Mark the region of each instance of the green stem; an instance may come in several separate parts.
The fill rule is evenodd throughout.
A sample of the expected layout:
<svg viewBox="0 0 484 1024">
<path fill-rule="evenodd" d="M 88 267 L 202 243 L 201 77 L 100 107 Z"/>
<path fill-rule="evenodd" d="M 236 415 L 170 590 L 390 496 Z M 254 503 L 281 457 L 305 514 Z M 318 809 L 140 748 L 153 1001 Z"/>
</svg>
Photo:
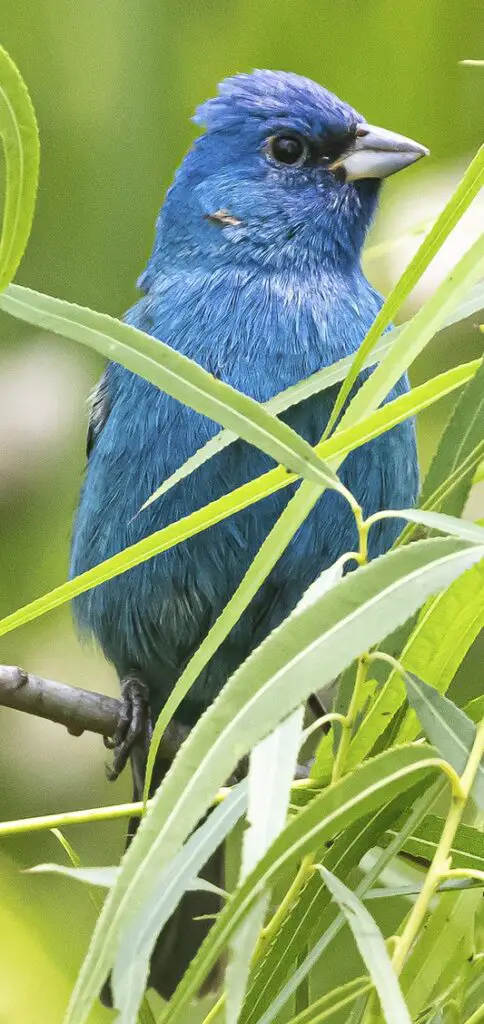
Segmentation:
<svg viewBox="0 0 484 1024">
<path fill-rule="evenodd" d="M 57 828 L 73 824 L 84 824 L 94 822 L 113 820 L 143 813 L 144 804 L 140 801 L 116 805 L 62 813 L 21 819 L 0 823 L 0 837 Z"/>
<path fill-rule="evenodd" d="M 150 800 L 147 805 L 140 801 L 104 807 L 93 808 L 76 811 L 63 812 L 56 814 L 25 818 L 0 823 L 0 837 L 45 830 L 52 830 L 69 825 L 94 823 L 125 818 L 134 815 L 141 815 L 152 805 Z M 320 783 L 315 779 L 294 780 L 292 788 L 297 791 L 307 789 L 319 789 Z M 212 804 L 217 805 L 223 801 L 231 791 L 230 787 L 222 787 L 213 799 Z"/>
<path fill-rule="evenodd" d="M 353 730 L 359 708 L 359 702 L 361 689 L 366 679 L 368 670 L 368 659 L 363 655 L 358 661 L 355 683 L 347 713 L 345 717 L 342 726 L 341 738 L 338 747 L 333 767 L 332 776 L 332 784 L 338 781 L 344 773 L 346 762 L 350 747 Z"/>
<path fill-rule="evenodd" d="M 338 722 L 343 725 L 346 723 L 346 717 L 338 712 L 329 712 L 316 720 L 303 731 L 301 747 L 311 735 L 320 728 L 324 727 L 327 724 L 334 722 Z"/>
<path fill-rule="evenodd" d="M 398 942 L 392 961 L 396 974 L 400 974 L 410 950 L 425 919 L 431 901 L 442 879 L 449 872 L 451 864 L 451 851 L 456 833 L 464 812 L 484 750 L 484 723 L 481 723 L 477 731 L 474 743 L 465 769 L 460 779 L 460 792 L 453 791 L 450 807 L 435 854 L 426 876 L 424 884 L 408 918 L 403 932 Z"/>
<path fill-rule="evenodd" d="M 290 912 L 300 892 L 313 872 L 314 866 L 314 855 L 310 852 L 303 859 L 296 875 L 279 906 L 268 923 L 261 931 L 254 953 L 254 961 L 258 960 L 267 946 L 278 931 L 288 913 Z"/>
</svg>

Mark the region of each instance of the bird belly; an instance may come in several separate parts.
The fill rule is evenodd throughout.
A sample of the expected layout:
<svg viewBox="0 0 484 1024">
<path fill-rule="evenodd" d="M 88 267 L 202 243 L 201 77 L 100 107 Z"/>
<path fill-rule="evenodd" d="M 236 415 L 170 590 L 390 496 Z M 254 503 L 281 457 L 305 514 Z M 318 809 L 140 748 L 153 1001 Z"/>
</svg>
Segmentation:
<svg viewBox="0 0 484 1024">
<path fill-rule="evenodd" d="M 95 636 L 120 676 L 135 669 L 150 686 L 154 714 L 158 713 L 194 651 L 230 599 L 297 485 L 293 485 L 76 598 L 74 612 L 81 628 Z M 240 441 L 227 448 L 139 515 L 140 506 L 158 485 L 217 430 L 216 425 L 175 402 L 179 447 L 173 447 L 174 428 L 171 422 L 171 447 L 161 440 L 168 435 L 163 422 L 154 431 L 149 403 L 145 411 L 150 424 L 144 431 L 142 408 L 138 401 L 135 432 L 124 429 L 115 407 L 91 456 L 74 532 L 70 575 L 75 575 L 269 469 L 274 464 L 262 453 Z M 329 489 L 323 494 L 232 631 L 197 680 L 178 716 L 191 724 L 211 702 L 239 663 L 289 614 L 313 579 L 346 551 L 355 550 L 358 540 L 353 515 L 344 498 Z M 369 515 L 382 507 L 406 507 L 415 501 L 416 466 L 413 424 L 405 423 L 348 456 L 341 470 L 342 478 Z M 285 415 L 290 424 L 313 444 L 320 437 L 328 417 L 333 395 L 312 398 Z M 389 548 L 399 531 L 398 520 L 387 520 L 370 534 L 370 554 L 373 558 Z M 170 418 L 171 400 L 157 392 L 158 405 Z"/>
</svg>

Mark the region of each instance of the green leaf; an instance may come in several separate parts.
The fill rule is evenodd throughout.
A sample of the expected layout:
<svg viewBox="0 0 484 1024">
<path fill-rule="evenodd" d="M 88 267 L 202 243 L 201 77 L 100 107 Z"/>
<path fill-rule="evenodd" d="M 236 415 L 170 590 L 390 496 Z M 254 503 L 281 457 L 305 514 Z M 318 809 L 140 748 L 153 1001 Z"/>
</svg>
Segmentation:
<svg viewBox="0 0 484 1024">
<path fill-rule="evenodd" d="M 484 624 L 484 565 L 481 561 L 453 582 L 452 586 L 433 599 L 422 612 L 398 660 L 406 670 L 425 677 L 429 683 L 443 692 L 448 688 L 462 660 Z M 377 690 L 365 717 L 351 743 L 349 759 L 350 764 L 357 764 L 366 756 L 386 729 L 392 718 L 403 704 L 406 694 L 404 683 L 397 672 L 391 671 L 383 686 Z M 397 742 L 406 742 L 418 735 L 419 727 L 415 712 L 411 709 L 407 714 L 398 732 Z M 320 770 L 326 769 L 328 758 L 327 754 Z"/>
<path fill-rule="evenodd" d="M 391 403 L 395 419 L 391 421 L 389 415 L 387 430 L 394 423 L 400 422 L 404 408 L 408 416 L 415 414 L 469 380 L 482 363 L 479 359 L 452 369 L 413 389 L 410 393 Z M 345 358 L 290 387 L 265 403 L 264 408 L 276 415 L 315 394 L 325 390 L 344 378 L 353 357 Z M 208 460 L 238 439 L 235 433 L 224 430 L 212 438 L 165 480 L 143 505 L 143 510 L 192 473 Z M 397 327 L 382 338 L 364 366 L 373 365 L 385 356 L 396 341 L 403 327 Z M 474 297 L 470 302 L 460 305 L 459 309 L 465 315 L 484 305 L 484 286 L 480 285 L 474 292 Z M 382 422 L 382 410 L 377 410 L 375 424 Z M 367 432 L 371 436 L 371 423 L 367 423 Z M 324 449 L 324 441 L 316 450 Z M 454 322 L 452 315 L 447 322 Z"/>
<path fill-rule="evenodd" d="M 262 858 L 285 826 L 288 807 L 302 736 L 304 709 L 299 708 L 267 737 L 252 750 L 249 761 L 248 782 L 248 806 L 247 815 L 248 827 L 244 833 L 239 884 L 241 884 Z M 230 943 L 230 956 L 226 976 L 226 1014 L 227 1024 L 237 1024 L 244 998 L 251 961 L 256 943 L 268 906 L 270 893 L 265 891 L 242 923 Z"/>
<path fill-rule="evenodd" d="M 0 130 L 5 158 L 5 200 L 0 248 L 0 291 L 6 287 L 14 276 L 24 253 L 31 230 L 37 192 L 40 150 L 37 123 L 33 106 L 26 86 L 16 66 L 5 50 L 0 45 Z"/>
<path fill-rule="evenodd" d="M 111 888 L 119 876 L 120 870 L 118 866 L 107 867 L 103 866 L 83 868 L 79 867 L 71 867 L 54 863 L 46 863 L 33 866 L 32 868 L 26 869 L 26 873 L 34 874 L 41 873 L 53 873 L 63 875 L 90 886 L 105 888 Z M 200 891 L 211 892 L 226 899 L 228 895 L 224 890 L 202 878 L 197 878 L 187 885 L 187 891 Z"/>
<path fill-rule="evenodd" d="M 421 411 L 473 378 L 481 365 L 481 360 L 475 360 L 451 369 L 414 388 L 365 416 L 352 425 L 338 428 L 332 436 L 316 445 L 316 451 L 330 460 L 336 457 L 340 459 L 351 451 L 388 430 L 399 423 Z"/>
<path fill-rule="evenodd" d="M 173 547 L 233 514 L 294 482 L 295 477 L 279 467 L 244 485 L 217 500 L 142 540 L 14 612 L 0 621 L 0 636 L 60 606 L 76 596 Z M 316 447 L 319 453 L 340 461 L 353 448 L 363 444 L 419 410 L 471 377 L 479 365 L 477 360 L 447 372 L 390 403 L 363 420 L 355 427 L 335 435 Z M 304 510 L 310 506 L 306 504 L 308 492 L 304 492 L 291 507 L 284 525 L 286 539 L 282 552 L 307 512 L 300 519 L 298 511 L 294 526 L 288 524 L 299 501 L 304 502 Z M 311 507 L 320 495 L 320 490 L 314 491 L 310 499 Z M 181 690 L 177 689 L 176 700 L 181 701 Z M 267 549 L 264 549 L 263 561 L 267 564 Z M 264 577 L 271 571 L 269 566 Z"/>
<path fill-rule="evenodd" d="M 435 455 L 425 478 L 419 503 L 425 505 L 432 495 L 474 450 L 484 437 L 484 365 L 481 365 L 475 376 L 465 388 L 444 431 Z M 472 467 L 458 486 L 447 499 L 442 507 L 447 513 L 458 516 L 462 513 L 473 478 Z"/>
<path fill-rule="evenodd" d="M 406 672 L 404 679 L 409 702 L 415 710 L 423 730 L 427 737 L 440 751 L 442 755 L 454 768 L 458 774 L 462 775 L 469 758 L 475 739 L 477 730 L 470 718 L 449 699 L 411 673 Z M 481 810 L 484 811 L 484 764 L 481 763 L 477 770 L 472 790 L 472 795 Z"/>
<path fill-rule="evenodd" d="M 482 830 L 469 825 L 459 825 L 450 853 L 454 867 L 463 867 L 480 870 L 484 870 L 484 852 Z M 401 848 L 403 852 L 417 858 L 423 859 L 430 863 L 434 855 L 443 830 L 444 820 L 436 815 L 427 815 L 421 823 L 406 840 Z M 386 838 L 393 839 L 396 833 L 392 828 L 386 831 Z"/>
<path fill-rule="evenodd" d="M 381 932 L 371 915 L 353 892 L 323 865 L 319 865 L 318 869 L 343 913 L 351 930 L 361 956 L 370 974 L 379 998 L 385 1021 L 389 1024 L 411 1024 L 410 1014 L 406 1005 Z"/>
<path fill-rule="evenodd" d="M 473 921 L 475 912 L 482 900 L 482 892 L 477 889 L 458 893 L 447 893 L 440 896 L 437 907 L 428 917 L 425 928 L 421 930 L 401 975 L 401 985 L 412 1016 L 414 1019 L 432 997 L 433 1002 L 441 987 L 445 988 L 473 952 Z"/>
<path fill-rule="evenodd" d="M 0 308 L 14 316 L 94 349 L 106 357 L 121 363 L 130 370 L 144 377 L 173 397 L 213 420 L 236 431 L 245 441 L 256 446 L 293 471 L 323 485 L 343 489 L 333 471 L 326 467 L 312 446 L 286 424 L 265 410 L 259 403 L 214 377 L 200 365 L 159 340 L 128 324 L 101 313 L 15 285 L 10 285 L 0 297 Z"/>
<path fill-rule="evenodd" d="M 356 978 L 332 990 L 310 1005 L 302 1012 L 291 1018 L 289 1024 L 320 1024 L 333 1014 L 349 1005 L 356 999 L 372 990 L 373 986 L 369 978 L 365 976 Z"/>
<path fill-rule="evenodd" d="M 174 856 L 240 758 L 306 699 L 314 689 L 333 678 L 359 654 L 397 627 L 429 596 L 445 586 L 484 554 L 481 548 L 456 539 L 435 538 L 390 553 L 350 575 L 293 620 L 276 629 L 232 677 L 192 731 L 157 792 L 126 855 L 119 881 L 107 897 L 66 1018 L 69 1024 L 82 1024 L 110 965 L 119 934 L 133 913 L 133 900 L 141 901 L 152 871 L 159 870 Z"/>
<path fill-rule="evenodd" d="M 320 794 L 289 824 L 251 875 L 225 906 L 204 944 L 192 962 L 169 1005 L 170 1024 L 183 1018 L 183 1014 L 207 973 L 222 951 L 234 929 L 263 891 L 304 855 L 349 827 L 352 823 L 422 780 L 421 772 L 429 771 L 432 760 L 409 763 L 412 747 L 386 752 Z M 378 781 L 369 782 L 378 773 Z M 371 765 L 373 775 L 366 772 Z M 380 786 L 386 794 L 382 799 Z"/>
<path fill-rule="evenodd" d="M 478 193 L 484 181 L 484 146 L 482 146 L 472 161 L 452 196 L 388 297 L 355 356 L 351 370 L 348 374 L 338 396 L 328 428 L 328 433 L 337 421 L 340 414 L 363 365 L 378 339 L 390 323 L 394 316 L 463 214 Z M 353 409 L 352 417 L 356 415 L 357 410 Z M 413 358 L 409 358 L 406 369 Z M 382 397 L 388 392 L 389 387 Z"/>
<path fill-rule="evenodd" d="M 286 389 L 264 403 L 263 407 L 275 416 L 312 396 L 330 388 L 343 379 L 351 366 L 353 356 L 348 356 L 320 370 Z M 169 477 L 161 485 L 148 499 L 141 508 L 144 509 L 170 490 L 176 484 L 185 479 L 207 461 L 237 440 L 239 435 L 232 431 L 222 430 L 199 449 Z M 395 328 L 380 340 L 366 366 L 372 365 L 384 356 L 389 350 L 401 328 Z M 484 308 L 484 287 L 476 295 L 477 308 Z"/>
<path fill-rule="evenodd" d="M 400 518 L 404 520 L 425 526 L 430 529 L 461 538 L 477 544 L 482 544 L 484 540 L 484 529 L 480 526 L 471 522 L 438 512 L 431 512 L 416 508 L 417 509 L 388 510 L 378 513 L 371 518 L 376 522 L 389 518 Z"/>
<path fill-rule="evenodd" d="M 406 897 L 419 895 L 422 891 L 422 887 L 415 884 L 406 884 L 408 885 L 382 887 L 371 890 L 366 896 L 366 900 L 386 899 L 402 896 Z M 457 891 L 484 887 L 484 881 L 477 879 L 454 879 L 442 883 L 438 886 L 436 891 L 438 894 L 452 891 Z"/>
<path fill-rule="evenodd" d="M 355 423 L 366 413 L 369 407 L 377 408 L 386 397 L 391 389 L 443 324 L 448 313 L 481 277 L 484 273 L 484 235 L 481 235 L 474 244 L 464 255 L 453 270 L 400 333 L 398 340 L 383 360 L 358 391 L 339 423 L 342 429 Z M 480 153 L 480 178 L 484 182 L 484 145 Z M 352 375 L 345 378 L 344 389 Z M 358 359 L 365 346 L 365 342 L 358 353 Z"/>
<path fill-rule="evenodd" d="M 309 483 L 307 489 L 303 484 L 295 496 L 291 499 L 257 553 L 238 588 L 190 660 L 164 705 L 154 728 L 147 761 L 144 795 L 146 801 L 159 745 L 164 732 L 181 702 L 203 669 L 240 617 L 261 585 L 320 496 L 321 489 Z"/>
<path fill-rule="evenodd" d="M 475 724 L 479 724 L 484 717 L 484 693 L 472 700 L 465 706 L 464 711 Z"/>
<path fill-rule="evenodd" d="M 247 783 L 243 782 L 234 787 L 226 799 L 214 809 L 200 827 L 193 833 L 177 856 L 166 866 L 155 871 L 150 878 L 150 886 L 143 900 L 137 899 L 136 913 L 121 937 L 112 975 L 112 985 L 115 1005 L 121 1012 L 117 1020 L 118 1024 L 130 1024 L 135 1019 L 143 998 L 149 971 L 150 955 L 161 929 L 174 911 L 184 892 L 191 887 L 199 888 L 199 883 L 194 881 L 205 863 L 233 828 L 245 811 L 247 803 Z"/>
<path fill-rule="evenodd" d="M 318 872 L 314 872 L 275 936 L 262 961 L 254 968 L 242 1018 L 244 1024 L 273 1020 L 307 977 L 314 963 L 314 952 L 322 935 L 329 936 L 324 948 L 330 944 L 343 922 Z M 377 844 L 387 828 L 401 814 L 401 795 L 398 800 L 384 806 L 346 830 L 332 843 L 316 851 L 315 860 L 323 861 L 326 867 L 344 877 L 348 877 L 368 850 Z M 336 919 L 339 923 L 335 931 Z"/>
<path fill-rule="evenodd" d="M 105 888 L 109 888 L 113 886 L 119 874 L 119 867 L 115 866 L 105 867 L 104 866 L 83 868 L 79 867 L 71 867 L 64 865 L 53 863 L 37 864 L 31 868 L 27 869 L 27 873 L 33 874 L 46 873 L 54 873 L 62 875 L 91 886 Z"/>
<path fill-rule="evenodd" d="M 261 996 L 264 992 L 259 978 L 255 978 L 254 985 L 249 994 L 250 1011 L 247 1017 L 247 1024 L 255 1019 L 258 1024 L 272 1024 L 295 991 L 303 978 L 310 972 L 340 931 L 344 921 L 343 914 L 333 915 L 328 919 L 328 912 L 317 913 L 322 901 L 321 887 L 314 892 L 313 908 L 307 900 L 303 915 L 299 914 L 299 904 L 305 897 L 304 893 L 295 910 L 296 918 L 288 929 L 281 928 L 282 933 L 286 932 L 294 948 L 296 929 L 303 930 L 311 934 L 313 945 L 304 962 L 290 974 L 295 958 L 287 965 L 285 977 L 290 976 L 261 1018 L 259 1009 Z M 406 819 L 398 833 L 394 835 L 388 847 L 382 851 L 376 861 L 358 885 L 355 894 L 362 899 L 376 882 L 385 868 L 393 859 L 422 819 L 431 809 L 444 790 L 445 782 L 441 778 L 432 787 L 428 788 L 417 801 L 413 800 Z M 367 851 L 378 842 L 380 825 L 384 826 L 385 814 L 400 814 L 402 805 L 399 797 L 399 809 L 386 807 L 364 824 L 360 834 L 352 837 L 358 862 Z M 346 876 L 353 864 L 342 851 L 348 830 L 334 843 L 325 859 L 326 865 Z M 267 1006 L 267 990 L 273 994 L 274 987 L 269 969 L 266 973 L 266 998 L 263 1006 Z M 272 956 L 273 962 L 282 953 L 276 937 L 273 950 L 269 952 L 268 961 Z M 412 790 L 405 795 L 405 804 L 416 792 Z M 351 856 L 351 842 L 348 851 Z"/>
</svg>

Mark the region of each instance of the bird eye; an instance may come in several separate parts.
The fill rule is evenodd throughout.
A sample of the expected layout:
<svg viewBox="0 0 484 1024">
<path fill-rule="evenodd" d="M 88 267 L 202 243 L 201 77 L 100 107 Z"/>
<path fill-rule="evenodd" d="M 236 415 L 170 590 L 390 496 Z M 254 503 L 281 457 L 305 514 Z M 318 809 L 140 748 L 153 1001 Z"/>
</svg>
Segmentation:
<svg viewBox="0 0 484 1024">
<path fill-rule="evenodd" d="M 283 134 L 270 137 L 267 141 L 266 151 L 271 158 L 278 163 L 293 166 L 302 164 L 308 154 L 308 148 L 304 139 L 298 135 L 294 134 Z"/>
</svg>

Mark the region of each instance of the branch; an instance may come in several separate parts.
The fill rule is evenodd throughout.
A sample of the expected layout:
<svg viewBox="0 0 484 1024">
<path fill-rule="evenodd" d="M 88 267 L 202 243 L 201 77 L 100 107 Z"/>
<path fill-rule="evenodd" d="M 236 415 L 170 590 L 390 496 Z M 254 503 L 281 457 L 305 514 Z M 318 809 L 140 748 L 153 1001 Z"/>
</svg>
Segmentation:
<svg viewBox="0 0 484 1024">
<path fill-rule="evenodd" d="M 96 692 L 89 691 L 33 675 L 18 667 L 0 665 L 0 705 L 50 720 L 66 727 L 69 733 L 79 737 L 85 730 L 107 737 L 114 737 L 122 709 L 121 700 Z M 174 728 L 168 729 L 163 738 L 160 750 L 162 756 L 172 760 L 180 744 L 179 730 L 173 722 Z"/>
<path fill-rule="evenodd" d="M 77 688 L 30 674 L 18 667 L 10 666 L 0 666 L 0 705 L 48 719 L 65 726 L 72 735 L 79 736 L 85 731 L 91 731 L 107 737 L 113 736 L 116 730 L 121 709 L 121 701 L 105 695 Z"/>
</svg>

